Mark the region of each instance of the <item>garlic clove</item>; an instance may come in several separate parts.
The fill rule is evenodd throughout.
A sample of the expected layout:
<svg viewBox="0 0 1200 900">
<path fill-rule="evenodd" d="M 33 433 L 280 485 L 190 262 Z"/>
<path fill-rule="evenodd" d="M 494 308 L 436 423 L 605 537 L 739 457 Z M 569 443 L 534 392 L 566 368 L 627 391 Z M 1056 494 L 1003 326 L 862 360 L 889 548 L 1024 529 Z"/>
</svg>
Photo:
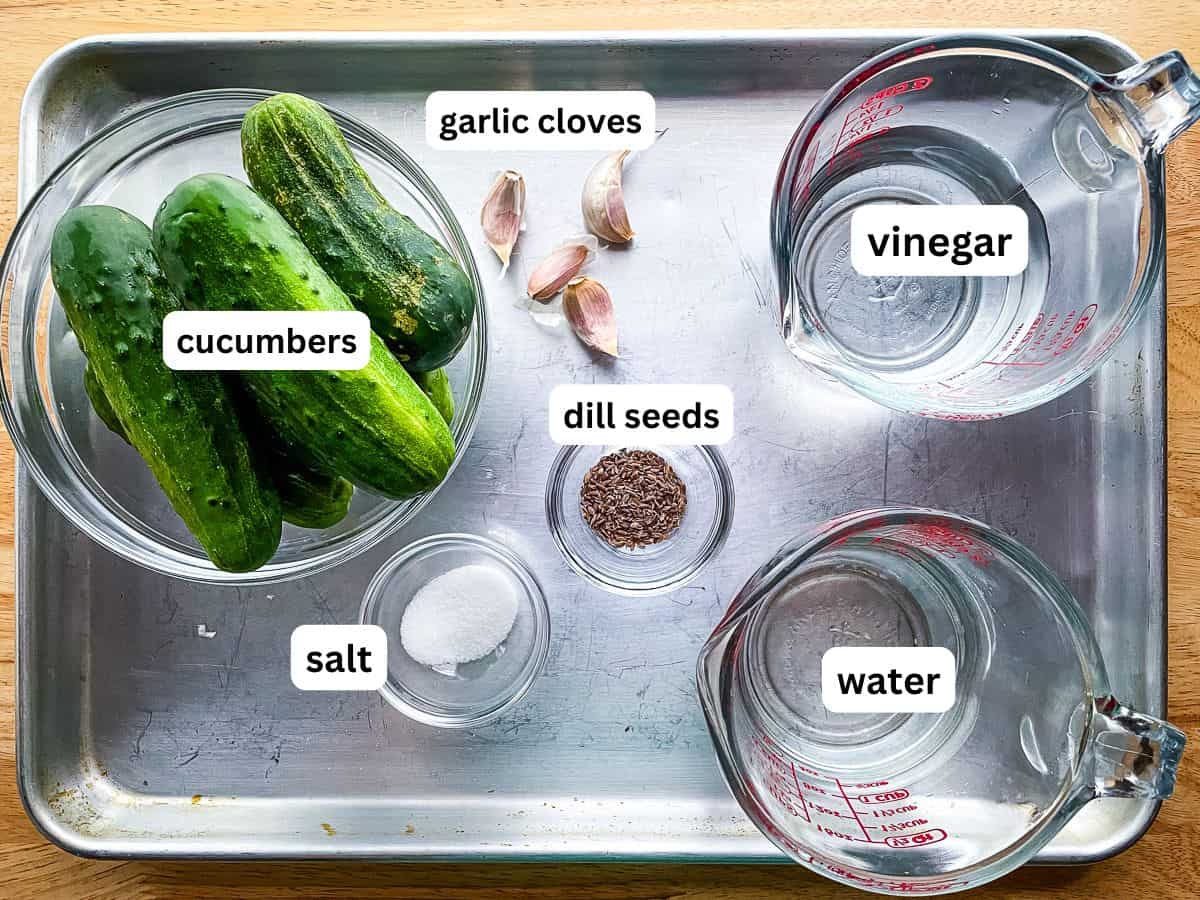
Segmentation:
<svg viewBox="0 0 1200 900">
<path fill-rule="evenodd" d="M 505 273 L 509 265 L 511 254 L 520 232 L 525 205 L 525 182 L 521 174 L 513 170 L 506 170 L 497 177 L 484 202 L 481 213 L 482 230 L 488 243 L 502 263 L 501 278 Z"/>
<path fill-rule="evenodd" d="M 564 290 L 563 309 L 567 319 L 576 335 L 587 345 L 614 358 L 618 356 L 617 331 L 613 306 L 609 293 L 599 281 L 586 277 L 578 277 L 568 282 Z"/>
<path fill-rule="evenodd" d="M 599 161 L 592 169 L 584 183 L 581 202 L 583 217 L 588 229 L 599 238 L 614 243 L 625 243 L 635 235 L 629 223 L 623 196 L 622 169 L 625 159 L 631 154 L 630 149 L 613 153 Z"/>
<path fill-rule="evenodd" d="M 593 235 L 581 235 L 565 242 L 550 253 L 535 267 L 528 280 L 527 293 L 530 298 L 544 303 L 550 301 L 570 281 L 578 275 L 580 271 L 595 255 L 599 243 Z"/>
</svg>

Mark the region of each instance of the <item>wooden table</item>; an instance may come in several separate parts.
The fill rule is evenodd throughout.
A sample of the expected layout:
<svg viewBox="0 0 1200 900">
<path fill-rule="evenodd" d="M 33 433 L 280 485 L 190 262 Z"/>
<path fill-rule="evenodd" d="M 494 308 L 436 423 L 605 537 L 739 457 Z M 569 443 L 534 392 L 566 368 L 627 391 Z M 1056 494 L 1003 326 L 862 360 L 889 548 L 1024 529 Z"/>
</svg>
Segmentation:
<svg viewBox="0 0 1200 900">
<path fill-rule="evenodd" d="M 372 0 L 251 0 L 232 13 L 213 0 L 182 3 L 175 0 L 0 0 L 0 30 L 6 47 L 0 73 L 0 115 L 6 138 L 0 145 L 0 227 L 6 237 L 15 217 L 16 129 L 21 94 L 40 61 L 70 39 L 101 32 L 280 29 L 460 30 L 906 27 L 1047 27 L 1106 30 L 1146 56 L 1175 46 L 1200 65 L 1200 18 L 1193 0 L 1025 0 L 1019 4 L 964 0 L 952 4 L 915 0 L 861 0 L 854 4 L 796 0 L 662 0 L 653 4 L 636 0 L 426 0 L 394 5 Z M 671 898 L 864 897 L 791 866 L 736 867 L 668 865 L 416 865 L 103 862 L 77 859 L 48 844 L 27 820 L 17 794 L 13 732 L 14 666 L 12 447 L 4 441 L 0 456 L 0 637 L 0 896 L 242 898 L 291 896 L 471 898 L 531 897 L 612 898 Z M 1170 719 L 1195 737 L 1200 720 L 1200 409 L 1200 206 L 1188 202 L 1200 194 L 1200 132 L 1199 128 L 1173 146 L 1168 156 L 1169 596 Z M 1185 759 L 1178 790 L 1147 835 L 1133 849 L 1110 861 L 1081 868 L 1026 868 L 974 896 L 1047 898 L 1150 895 L 1161 898 L 1200 897 L 1200 768 L 1195 747 Z"/>
</svg>

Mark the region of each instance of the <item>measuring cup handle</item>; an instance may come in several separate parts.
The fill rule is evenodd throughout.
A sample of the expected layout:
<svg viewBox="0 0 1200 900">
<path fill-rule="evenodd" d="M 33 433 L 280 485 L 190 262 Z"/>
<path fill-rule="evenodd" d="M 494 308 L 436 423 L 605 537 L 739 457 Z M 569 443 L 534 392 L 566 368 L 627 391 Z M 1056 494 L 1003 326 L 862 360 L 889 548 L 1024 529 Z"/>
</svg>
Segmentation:
<svg viewBox="0 0 1200 900">
<path fill-rule="evenodd" d="M 1122 705 L 1113 697 L 1096 700 L 1096 714 L 1093 724 L 1092 743 L 1096 795 L 1102 797 L 1143 798 L 1167 798 L 1174 790 L 1177 766 L 1187 737 L 1182 732 L 1166 722 L 1134 711 Z"/>
<path fill-rule="evenodd" d="M 1190 127 L 1200 116 L 1200 79 L 1178 51 L 1171 51 L 1116 73 L 1097 90 L 1098 96 L 1132 128 L 1142 146 L 1161 154 L 1168 144 Z"/>
</svg>

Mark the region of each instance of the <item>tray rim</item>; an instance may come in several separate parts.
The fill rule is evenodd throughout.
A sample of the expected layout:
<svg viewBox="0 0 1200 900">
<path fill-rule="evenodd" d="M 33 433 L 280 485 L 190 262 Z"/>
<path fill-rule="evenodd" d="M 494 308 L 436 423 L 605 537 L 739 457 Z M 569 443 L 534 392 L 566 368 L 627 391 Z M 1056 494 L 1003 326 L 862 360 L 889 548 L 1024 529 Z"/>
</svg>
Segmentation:
<svg viewBox="0 0 1200 900">
<path fill-rule="evenodd" d="M 834 40 L 903 41 L 950 34 L 1009 35 L 1041 42 L 1074 41 L 1091 44 L 1135 63 L 1143 58 L 1124 41 L 1097 29 L 1043 28 L 904 28 L 764 29 L 657 29 L 572 31 L 551 30 L 477 31 L 384 31 L 156 32 L 96 34 L 73 40 L 50 54 L 33 74 L 20 103 L 18 135 L 17 215 L 40 183 L 35 177 L 40 155 L 40 134 L 29 127 L 58 73 L 76 59 L 105 48 L 175 51 L 203 46 L 241 46 L 297 43 L 391 47 L 402 44 L 489 46 L 544 44 L 587 47 L 597 44 L 677 46 L 704 43 L 762 46 L 782 42 Z M 24 811 L 40 833 L 58 848 L 87 859 L 246 859 L 317 860 L 333 858 L 419 862 L 716 862 L 735 865 L 788 863 L 783 855 L 755 853 L 715 858 L 698 853 L 646 852 L 635 855 L 622 853 L 528 852 L 490 847 L 481 853 L 448 853 L 308 852 L 207 852 L 202 849 L 171 849 L 167 840 L 91 838 L 65 825 L 41 795 L 31 764 L 34 754 L 27 718 L 32 715 L 29 683 L 38 676 L 21 665 L 24 658 L 32 658 L 25 571 L 20 559 L 29 501 L 38 491 L 18 458 L 14 463 L 14 565 L 16 701 L 14 705 L 17 783 Z M 1119 842 L 1105 847 L 1099 855 L 1047 854 L 1044 848 L 1031 865 L 1089 864 L 1111 858 L 1130 848 L 1150 829 L 1161 807 L 1161 800 L 1145 804 L 1129 822 Z M 1164 670 L 1160 691 L 1164 713 L 1169 695 L 1167 678 L 1169 591 L 1167 572 L 1169 522 L 1164 501 L 1161 518 L 1163 547 L 1159 566 L 1164 587 L 1161 630 Z M 1159 487 L 1164 500 L 1167 494 L 1166 316 L 1158 322 L 1158 339 L 1163 347 L 1161 414 L 1163 427 Z M 1160 161 L 1158 180 L 1165 181 L 1165 170 Z M 1166 298 L 1166 271 L 1159 289 Z"/>
</svg>

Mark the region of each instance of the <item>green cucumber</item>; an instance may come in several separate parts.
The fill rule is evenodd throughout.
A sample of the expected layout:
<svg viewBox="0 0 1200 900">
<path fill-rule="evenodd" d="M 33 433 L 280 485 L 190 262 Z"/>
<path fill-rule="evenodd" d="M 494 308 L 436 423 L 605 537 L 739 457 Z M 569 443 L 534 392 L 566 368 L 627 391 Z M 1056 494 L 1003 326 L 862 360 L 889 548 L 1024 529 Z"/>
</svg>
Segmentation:
<svg viewBox="0 0 1200 900">
<path fill-rule="evenodd" d="M 263 455 L 261 468 L 266 470 L 279 496 L 283 520 L 299 527 L 321 529 L 330 527 L 343 519 L 348 512 L 354 486 L 340 477 L 320 472 L 283 452 L 280 443 L 264 434 L 256 434 L 253 426 L 258 411 L 244 403 L 239 405 L 239 419 L 250 434 L 251 443 L 255 451 Z M 85 367 L 84 386 L 96 414 L 109 429 L 128 444 L 130 440 L 89 364 Z"/>
<path fill-rule="evenodd" d="M 352 484 L 339 476 L 322 471 L 306 462 L 305 455 L 293 452 L 279 439 L 271 425 L 262 418 L 249 390 L 239 378 L 235 391 L 240 417 L 279 494 L 284 521 L 302 528 L 323 529 L 339 523 L 348 512 L 354 489 Z"/>
<path fill-rule="evenodd" d="M 252 571 L 267 562 L 278 548 L 281 532 L 280 501 L 273 487 L 256 466 L 254 454 L 238 420 L 231 395 L 221 377 L 212 373 L 174 371 L 165 366 L 160 345 L 163 317 L 181 307 L 154 257 L 150 232 L 144 224 L 120 210 L 105 206 L 83 206 L 68 211 L 57 224 L 51 244 L 51 275 L 68 320 L 91 367 L 95 384 L 108 402 L 112 418 L 142 456 L 173 507 L 217 567 L 232 572 Z"/>
<path fill-rule="evenodd" d="M 355 305 L 370 317 L 373 328 L 410 372 L 428 372 L 448 363 L 465 343 L 477 303 L 471 282 L 452 254 L 439 242 L 386 202 L 355 158 L 337 124 L 319 103 L 295 94 L 278 94 L 255 105 L 244 115 L 241 134 L 243 163 L 252 186 L 276 207 L 298 233 L 315 258 Z"/>
<path fill-rule="evenodd" d="M 274 484 L 280 495 L 284 520 L 299 527 L 314 529 L 329 528 L 341 521 L 348 512 L 354 489 L 352 484 L 341 477 L 328 475 L 288 459 L 290 463 L 274 475 Z"/>
<path fill-rule="evenodd" d="M 96 377 L 90 363 L 85 366 L 83 382 L 86 393 L 99 419 L 114 433 L 127 443 L 131 442 Z"/>
<path fill-rule="evenodd" d="M 320 470 L 334 472 L 365 489 L 391 498 L 406 498 L 436 488 L 450 470 L 455 450 L 452 435 L 438 412 L 377 335 L 370 334 L 370 362 L 360 370 L 290 371 L 248 371 L 241 374 L 258 408 L 291 452 Z M 160 207 L 153 226 L 155 247 L 167 277 L 190 306 L 211 310 L 353 310 L 349 299 L 324 271 L 280 214 L 246 185 L 225 175 L 211 174 L 192 177 L 175 188 Z"/>
<path fill-rule="evenodd" d="M 413 376 L 415 381 L 422 391 L 428 397 L 447 424 L 452 424 L 455 410 L 454 400 L 450 383 L 444 369 L 438 369 L 425 373 L 417 373 Z"/>
</svg>

